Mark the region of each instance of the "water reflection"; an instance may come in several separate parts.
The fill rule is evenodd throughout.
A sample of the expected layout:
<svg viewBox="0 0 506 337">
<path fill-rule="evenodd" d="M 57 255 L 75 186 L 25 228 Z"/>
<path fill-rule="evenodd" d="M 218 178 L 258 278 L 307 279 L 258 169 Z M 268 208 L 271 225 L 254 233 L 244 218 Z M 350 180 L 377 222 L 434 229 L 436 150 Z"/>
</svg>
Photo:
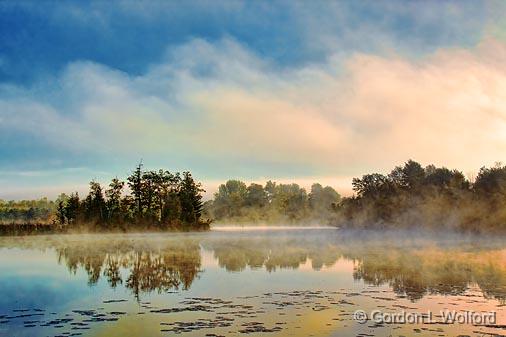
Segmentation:
<svg viewBox="0 0 506 337">
<path fill-rule="evenodd" d="M 327 233 L 315 232 L 311 234 L 283 233 L 264 235 L 249 235 L 238 233 L 185 235 L 181 234 L 161 237 L 139 236 L 103 236 L 83 239 L 73 236 L 56 239 L 49 237 L 33 239 L 3 239 L 0 244 L 4 246 L 55 249 L 59 263 L 65 265 L 73 275 L 82 269 L 87 273 L 89 286 L 95 284 L 103 277 L 112 289 L 123 285 L 137 298 L 143 293 L 158 292 L 158 293 L 190 288 L 197 277 L 206 270 L 202 262 L 202 251 L 211 252 L 220 267 L 230 272 L 241 272 L 247 269 L 264 269 L 268 272 L 275 272 L 280 269 L 296 269 L 309 262 L 313 270 L 329 269 L 340 259 L 352 260 L 354 265 L 353 278 L 371 285 L 389 285 L 397 296 L 417 301 L 430 294 L 453 295 L 463 295 L 472 285 L 478 285 L 485 297 L 497 299 L 506 304 L 506 249 L 501 242 L 487 244 L 455 239 L 443 241 L 385 239 L 332 235 Z"/>
<path fill-rule="evenodd" d="M 425 247 L 414 248 L 407 246 L 389 248 L 367 247 L 358 253 L 345 253 L 346 257 L 353 258 L 357 261 L 353 277 L 358 280 L 363 280 L 366 284 L 379 285 L 388 284 L 397 295 L 405 296 L 413 301 L 421 299 L 428 294 L 451 295 L 463 295 L 473 283 L 478 285 L 486 297 L 491 297 L 506 303 L 506 277 L 505 250 L 501 248 L 483 248 L 478 250 L 464 246 L 452 246 L 443 248 L 429 245 Z"/>
<path fill-rule="evenodd" d="M 143 241 L 122 240 L 116 239 L 112 240 L 99 240 L 76 242 L 59 241 L 55 247 L 58 257 L 58 262 L 65 264 L 71 273 L 75 274 L 78 269 L 84 269 L 88 275 L 88 284 L 92 285 L 98 283 L 100 277 L 104 277 L 112 288 L 122 284 L 138 298 L 140 294 L 155 291 L 160 293 L 180 289 L 186 290 L 190 287 L 193 281 L 201 271 L 201 259 L 199 242 L 195 240 L 184 240 L 180 241 L 172 240 L 147 244 Z M 122 276 L 122 270 L 126 271 L 127 277 Z"/>
</svg>

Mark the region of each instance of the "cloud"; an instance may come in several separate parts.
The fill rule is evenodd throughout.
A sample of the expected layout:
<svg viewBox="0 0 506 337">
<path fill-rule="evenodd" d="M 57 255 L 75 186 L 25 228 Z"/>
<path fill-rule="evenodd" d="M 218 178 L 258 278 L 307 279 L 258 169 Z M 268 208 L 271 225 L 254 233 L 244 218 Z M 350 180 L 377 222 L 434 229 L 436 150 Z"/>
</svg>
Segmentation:
<svg viewBox="0 0 506 337">
<path fill-rule="evenodd" d="M 164 60 L 142 75 L 134 76 L 90 62 L 73 63 L 55 80 L 29 88 L 5 87 L 0 98 L 0 130 L 32 136 L 48 146 L 86 154 L 91 158 L 95 155 L 127 158 L 131 167 L 133 158 L 157 158 L 153 165 L 185 161 L 205 179 L 214 180 L 237 175 L 249 166 L 248 177 L 280 176 L 280 172 L 296 172 L 301 176 L 346 177 L 377 170 L 384 171 L 410 158 L 420 161 L 459 168 L 467 172 L 503 159 L 506 148 L 506 46 L 497 40 L 486 40 L 473 49 L 452 48 L 442 49 L 426 58 L 414 60 L 394 54 L 387 56 L 357 53 L 344 61 L 339 57 L 330 57 L 327 62 L 291 69 L 280 69 L 231 38 L 214 43 L 196 39 L 168 52 Z M 277 172 L 268 171 L 276 166 Z"/>
<path fill-rule="evenodd" d="M 223 88 L 221 79 L 206 93 L 201 108 L 217 127 L 213 143 L 221 149 L 239 153 L 243 151 L 256 158 L 279 159 L 291 165 L 317 166 L 325 173 L 345 173 L 350 166 L 354 171 L 384 170 L 409 158 L 414 158 L 423 162 L 454 166 L 466 170 L 476 170 L 479 166 L 503 159 L 506 142 L 506 88 L 505 81 L 506 49 L 504 44 L 491 40 L 482 43 L 475 50 L 457 49 L 441 50 L 426 59 L 414 61 L 396 56 L 384 57 L 357 53 L 346 62 L 342 71 L 337 73 L 337 66 L 331 62 L 319 67 L 310 67 L 287 73 L 275 74 L 264 71 L 255 76 L 259 81 L 248 86 L 231 89 Z"/>
<path fill-rule="evenodd" d="M 424 61 L 410 62 L 399 58 L 389 59 L 364 55 L 355 56 L 347 65 L 350 76 L 348 86 L 354 92 L 347 97 L 346 114 L 358 125 L 355 144 L 357 149 L 363 149 L 362 156 L 376 163 L 398 162 L 410 156 L 422 161 L 454 166 L 468 170 L 503 158 L 506 142 L 505 132 L 506 102 L 505 70 L 506 54 L 505 45 L 494 41 L 485 41 L 474 50 L 444 49 Z"/>
<path fill-rule="evenodd" d="M 402 0 L 380 1 L 369 0 L 324 2 L 314 1 L 229 1 L 225 0 L 172 2 L 168 1 L 66 1 L 50 2 L 41 7 L 39 1 L 26 0 L 21 2 L 3 1 L 0 5 L 2 39 L 0 45 L 4 67 L 0 66 L 0 80 L 29 85 L 35 80 L 60 72 L 70 63 L 80 59 L 98 63 L 136 75 L 144 74 L 149 66 L 160 61 L 165 48 L 176 47 L 196 36 L 214 43 L 227 36 L 239 41 L 280 67 L 296 67 L 326 60 L 329 55 L 337 54 L 344 58 L 354 52 L 371 53 L 386 53 L 392 50 L 406 56 L 416 57 L 423 56 L 441 47 L 475 45 L 489 21 L 500 21 L 504 12 L 501 3 L 496 1 L 481 2 L 469 0 L 447 1 L 406 1 Z"/>
</svg>

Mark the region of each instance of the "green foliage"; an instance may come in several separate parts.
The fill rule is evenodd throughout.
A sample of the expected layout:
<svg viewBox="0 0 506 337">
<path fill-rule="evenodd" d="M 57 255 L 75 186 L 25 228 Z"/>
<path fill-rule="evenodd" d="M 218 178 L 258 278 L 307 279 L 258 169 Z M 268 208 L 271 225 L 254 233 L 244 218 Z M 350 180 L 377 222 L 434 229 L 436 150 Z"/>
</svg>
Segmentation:
<svg viewBox="0 0 506 337">
<path fill-rule="evenodd" d="M 491 195 L 495 197 L 504 198 L 506 195 L 506 166 L 502 166 L 498 163 L 495 167 L 491 168 L 487 168 L 483 167 L 481 168 L 474 184 L 474 190 L 481 195 Z"/>
<path fill-rule="evenodd" d="M 98 182 L 92 181 L 90 183 L 90 191 L 88 195 L 84 201 L 84 213 L 85 221 L 89 223 L 94 223 L 104 225 L 106 218 L 107 211 L 105 198 L 104 198 L 101 185 Z"/>
<path fill-rule="evenodd" d="M 253 183 L 247 188 L 246 195 L 244 201 L 245 205 L 249 207 L 255 207 L 262 208 L 266 206 L 269 202 L 268 195 L 264 189 L 262 185 Z"/>
<path fill-rule="evenodd" d="M 213 205 L 214 209 L 214 213 L 217 218 L 232 217 L 236 217 L 241 216 L 241 210 L 244 205 L 248 190 L 245 183 L 241 181 L 235 180 L 229 180 L 224 184 L 220 185 L 217 193 L 216 191 Z"/>
<path fill-rule="evenodd" d="M 356 193 L 354 197 L 346 198 L 339 204 L 339 217 L 338 224 L 345 227 L 364 228 L 398 228 L 451 229 L 479 231 L 502 230 L 506 229 L 506 167 L 499 165 L 492 168 L 482 168 L 473 184 L 466 179 L 462 173 L 456 170 L 450 170 L 444 167 L 438 168 L 432 165 L 423 168 L 419 163 L 409 160 L 404 166 L 396 167 L 387 175 L 377 174 L 368 174 L 360 178 L 353 179 L 353 188 Z"/>
<path fill-rule="evenodd" d="M 308 200 L 306 191 L 297 184 L 280 184 L 276 186 L 271 203 L 280 213 L 285 215 L 291 221 L 305 219 L 307 210 Z"/>
<path fill-rule="evenodd" d="M 145 171 L 140 163 L 124 183 L 115 177 L 104 191 L 99 182 L 91 181 L 89 194 L 82 201 L 76 192 L 70 195 L 62 194 L 53 202 L 45 198 L 38 200 L 6 201 L 0 200 L 0 223 L 26 225 L 58 224 L 68 229 L 86 227 L 101 229 L 207 229 L 211 219 L 221 222 L 246 223 L 303 223 L 332 224 L 342 227 L 359 228 L 394 228 L 453 229 L 477 232 L 506 231 L 506 166 L 499 164 L 491 168 L 482 167 L 473 183 L 466 179 L 462 172 L 432 165 L 425 167 L 410 159 L 404 165 L 395 167 L 389 174 L 372 173 L 353 179 L 352 184 L 355 196 L 343 198 L 331 187 L 313 184 L 309 193 L 297 184 L 279 184 L 270 180 L 264 185 L 253 183 L 248 186 L 240 180 L 230 180 L 219 186 L 213 200 L 203 202 L 201 184 L 195 181 L 190 172 L 174 173 L 165 170 Z"/>
<path fill-rule="evenodd" d="M 80 221 L 82 212 L 81 207 L 80 201 L 79 197 L 77 193 L 73 193 L 67 200 L 67 201 L 64 207 L 64 219 L 70 224 L 74 224 Z M 60 223 L 65 223 L 61 221 L 61 216 L 60 218 Z"/>
<path fill-rule="evenodd" d="M 5 223 L 46 223 L 52 221 L 58 205 L 58 201 L 51 201 L 46 198 L 42 198 L 38 200 L 5 201 L 0 199 L 0 224 Z"/>
<path fill-rule="evenodd" d="M 127 179 L 130 194 L 125 193 L 125 183 L 117 178 L 113 179 L 105 191 L 97 181 L 91 181 L 88 195 L 81 201 L 77 193 L 73 193 L 69 196 L 62 193 L 55 202 L 44 199 L 36 201 L 5 202 L 0 200 L 0 220 L 7 223 L 29 224 L 30 222 L 47 224 L 54 223 L 55 229 L 62 225 L 64 230 L 97 229 L 95 230 L 114 229 L 126 230 L 131 228 L 140 229 L 175 229 L 200 230 L 209 228 L 209 221 L 202 221 L 203 204 L 201 184 L 195 181 L 189 172 L 177 173 L 173 174 L 166 170 L 152 171 L 143 171 L 140 163 Z"/>
<path fill-rule="evenodd" d="M 191 172 L 184 172 L 180 184 L 179 193 L 178 193 L 180 204 L 180 218 L 181 222 L 187 225 L 192 226 L 200 226 L 200 219 L 202 214 L 203 206 L 201 192 L 205 191 L 201 187 L 201 183 L 196 183 L 190 173 Z"/>
<path fill-rule="evenodd" d="M 143 190 L 142 181 L 142 163 L 139 164 L 131 175 L 127 178 L 129 187 L 131 191 L 133 197 L 134 203 L 134 213 L 136 217 L 140 217 L 142 214 L 142 193 L 143 195 L 142 188 Z"/>
<path fill-rule="evenodd" d="M 320 184 L 317 183 L 312 185 L 310 194 L 309 195 L 309 207 L 312 213 L 316 215 L 320 219 L 323 221 L 326 219 L 332 219 L 335 215 L 338 205 L 340 201 L 340 196 L 332 187 L 328 186 L 324 187 Z"/>
<path fill-rule="evenodd" d="M 114 178 L 109 185 L 109 189 L 105 191 L 105 193 L 107 200 L 106 206 L 107 212 L 107 218 L 114 222 L 118 223 L 122 221 L 124 217 L 122 205 L 122 195 L 125 184 L 124 182 L 120 181 L 116 178 Z"/>
<path fill-rule="evenodd" d="M 305 189 L 296 184 L 278 184 L 269 180 L 264 186 L 254 183 L 247 186 L 244 182 L 237 180 L 229 180 L 224 184 L 220 185 L 212 200 L 205 204 L 206 215 L 221 222 L 236 222 L 251 223 L 255 222 L 274 223 L 308 223 L 312 222 L 327 223 L 336 216 L 336 206 L 340 199 L 339 195 L 331 186 L 323 187 L 318 184 L 314 184 L 309 196 Z"/>
</svg>

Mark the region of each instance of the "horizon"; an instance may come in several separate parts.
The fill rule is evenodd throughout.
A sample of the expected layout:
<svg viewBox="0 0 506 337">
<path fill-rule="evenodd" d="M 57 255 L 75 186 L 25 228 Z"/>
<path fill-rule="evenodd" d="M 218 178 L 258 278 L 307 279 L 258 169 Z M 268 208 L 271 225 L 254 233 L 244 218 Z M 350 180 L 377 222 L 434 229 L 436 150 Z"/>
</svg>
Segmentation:
<svg viewBox="0 0 506 337">
<path fill-rule="evenodd" d="M 259 184 L 263 186 L 269 181 L 281 184 L 290 184 L 294 183 L 309 192 L 312 185 L 317 183 L 323 186 L 329 186 L 335 189 L 341 197 L 350 197 L 356 194 L 352 186 L 352 182 L 353 178 L 360 178 L 367 174 L 376 173 L 388 175 L 394 167 L 390 168 L 381 172 L 377 171 L 365 172 L 356 176 L 344 177 L 318 177 L 318 182 L 311 177 L 297 177 L 293 178 L 285 177 L 273 177 L 275 178 L 262 177 L 254 179 L 231 177 L 225 180 L 207 181 L 202 182 L 196 177 L 197 181 L 202 183 L 203 190 L 203 200 L 212 200 L 220 185 L 224 184 L 230 180 L 238 180 L 243 182 L 247 185 L 254 184 Z M 62 193 L 69 195 L 76 192 L 81 196 L 88 194 L 90 181 L 95 181 L 106 187 L 112 179 L 116 178 L 125 181 L 127 176 L 132 173 L 132 169 L 123 175 L 114 175 L 106 179 L 99 180 L 95 178 L 90 178 L 86 183 L 79 185 L 55 186 L 48 186 L 42 189 L 38 188 L 29 187 L 25 189 L 18 189 L 14 191 L 3 190 L 3 194 L 8 197 L 2 198 L 0 194 L 0 200 L 8 201 L 11 200 L 36 200 L 46 198 L 50 200 L 54 200 Z M 480 169 L 474 171 L 462 172 L 465 178 L 472 184 Z M 503 162 L 496 162 L 489 167 L 503 166 Z M 427 164 L 421 163 L 423 168 L 433 164 Z M 31 172 L 30 175 L 37 175 L 41 172 Z M 161 168 L 152 168 L 148 167 L 147 170 L 156 170 Z M 395 166 L 396 167 L 401 166 L 407 162 L 407 161 Z M 451 170 L 455 169 L 460 172 L 457 168 L 447 167 Z M 41 190 L 47 191 L 43 195 Z"/>
<path fill-rule="evenodd" d="M 480 167 L 504 161 L 506 138 L 506 8 L 505 2 L 447 1 L 336 2 L 323 5 L 299 1 L 186 3 L 164 2 L 50 2 L 42 8 L 29 1 L 20 3 L 4 2 L 0 5 L 1 21 L 0 63 L 0 199 L 36 199 L 76 191 L 85 193 L 92 178 L 104 184 L 116 176 L 124 179 L 141 157 L 150 168 L 165 168 L 171 171 L 189 170 L 204 185 L 206 199 L 211 197 L 218 185 L 231 178 L 264 184 L 267 180 L 296 183 L 308 189 L 313 182 L 334 187 L 343 196 L 352 195 L 351 179 L 372 172 L 384 173 L 412 158 L 424 166 L 432 164 L 462 171 L 467 177 L 477 173 Z"/>
</svg>

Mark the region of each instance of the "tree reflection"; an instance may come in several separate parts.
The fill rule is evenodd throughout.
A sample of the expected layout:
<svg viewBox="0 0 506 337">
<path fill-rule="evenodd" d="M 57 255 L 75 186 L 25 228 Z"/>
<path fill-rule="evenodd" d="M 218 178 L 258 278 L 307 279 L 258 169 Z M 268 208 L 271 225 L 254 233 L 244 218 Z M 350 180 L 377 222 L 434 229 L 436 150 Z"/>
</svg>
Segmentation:
<svg viewBox="0 0 506 337">
<path fill-rule="evenodd" d="M 376 239 L 328 236 L 324 234 L 309 236 L 300 233 L 292 235 L 251 236 L 234 234 L 220 235 L 186 235 L 158 238 L 151 236 L 119 236 L 113 239 L 109 236 L 92 236 L 85 240 L 75 236 L 70 239 L 29 238 L 0 239 L 0 247 L 50 248 L 56 250 L 59 262 L 65 265 L 72 274 L 83 270 L 87 275 L 89 285 L 94 285 L 101 279 L 106 280 L 110 287 L 124 286 L 138 298 L 143 293 L 168 291 L 189 288 L 202 271 L 201 247 L 212 254 L 220 267 L 229 272 L 241 272 L 248 268 L 274 272 L 284 269 L 296 269 L 303 265 L 310 265 L 314 271 L 331 267 L 341 258 L 354 263 L 353 279 L 372 285 L 389 285 L 398 296 L 417 301 L 429 294 L 452 295 L 462 295 L 472 286 L 478 286 L 486 297 L 506 303 L 506 246 L 501 242 L 492 243 L 474 242 L 424 240 Z"/>
<path fill-rule="evenodd" d="M 235 272 L 241 271 L 248 267 L 252 269 L 264 268 L 269 272 L 273 272 L 279 269 L 295 269 L 310 260 L 313 269 L 318 270 L 325 266 L 332 266 L 342 254 L 340 249 L 336 245 L 326 244 L 317 241 L 311 240 L 287 238 L 265 239 L 237 238 L 226 238 L 228 239 L 207 240 L 203 245 L 208 249 L 214 251 L 214 256 L 218 261 L 219 265 L 228 271 Z"/>
<path fill-rule="evenodd" d="M 438 261 L 431 259 L 431 251 L 419 252 L 410 252 L 403 249 L 396 249 L 384 250 L 371 249 L 359 255 L 354 272 L 354 278 L 375 285 L 389 284 L 395 293 L 401 296 L 405 296 L 414 301 L 422 298 L 428 294 L 457 295 L 464 293 L 473 279 L 469 266 L 456 263 L 443 253 Z"/>
<path fill-rule="evenodd" d="M 206 248 L 212 250 L 220 266 L 229 271 L 238 272 L 248 267 L 253 269 L 264 268 L 269 272 L 287 268 L 294 269 L 309 261 L 314 270 L 332 266 L 341 258 L 354 261 L 353 278 L 375 286 L 389 285 L 398 296 L 406 297 L 414 302 L 429 294 L 450 295 L 463 295 L 474 283 L 480 287 L 485 296 L 495 298 L 502 302 L 506 302 L 506 250 L 503 245 L 487 246 L 479 248 L 452 244 L 436 245 L 432 243 L 415 244 L 402 242 L 377 240 L 368 241 L 351 239 L 338 241 L 333 238 L 299 238 L 295 239 L 279 238 L 272 239 L 230 238 L 210 241 L 205 244 Z"/>
<path fill-rule="evenodd" d="M 197 241 L 189 240 L 178 241 L 172 240 L 152 245 L 143 244 L 139 242 L 124 240 L 107 241 L 103 240 L 98 242 L 94 241 L 68 244 L 59 244 L 56 248 L 59 262 L 64 263 L 71 272 L 75 274 L 81 268 L 88 274 L 88 285 L 96 284 L 101 277 L 105 278 L 110 286 L 114 288 L 123 283 L 137 298 L 142 293 L 148 293 L 153 291 L 162 292 L 180 289 L 187 290 L 201 271 L 201 264 L 200 247 Z"/>
</svg>

